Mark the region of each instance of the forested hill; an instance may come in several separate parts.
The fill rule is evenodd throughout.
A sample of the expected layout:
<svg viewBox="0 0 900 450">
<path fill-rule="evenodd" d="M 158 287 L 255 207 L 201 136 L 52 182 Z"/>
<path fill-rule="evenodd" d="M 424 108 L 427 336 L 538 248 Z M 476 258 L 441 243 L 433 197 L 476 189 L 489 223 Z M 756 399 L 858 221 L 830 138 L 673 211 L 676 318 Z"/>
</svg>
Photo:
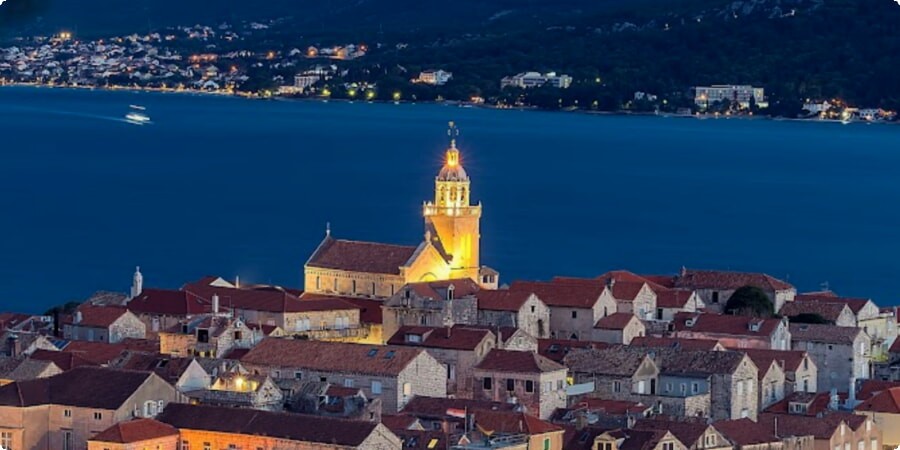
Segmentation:
<svg viewBox="0 0 900 450">
<path fill-rule="evenodd" d="M 610 102 L 620 101 L 636 90 L 661 94 L 682 91 L 695 84 L 742 83 L 763 85 L 774 98 L 786 99 L 840 97 L 861 105 L 900 109 L 900 8 L 894 0 L 462 0 L 441 3 L 416 0 L 270 0 L 263 2 L 240 0 L 8 0 L 0 9 L 0 34 L 36 34 L 68 29 L 83 37 L 139 32 L 175 25 L 208 24 L 280 18 L 265 37 L 267 45 L 295 47 L 317 43 L 366 42 L 388 44 L 359 63 L 402 67 L 411 71 L 440 66 L 454 71 L 456 87 L 491 92 L 500 77 L 524 70 L 552 70 L 572 74 L 577 81 L 573 89 L 599 89 L 579 82 L 600 78 Z M 392 49 L 399 42 L 407 44 L 401 51 Z"/>
</svg>

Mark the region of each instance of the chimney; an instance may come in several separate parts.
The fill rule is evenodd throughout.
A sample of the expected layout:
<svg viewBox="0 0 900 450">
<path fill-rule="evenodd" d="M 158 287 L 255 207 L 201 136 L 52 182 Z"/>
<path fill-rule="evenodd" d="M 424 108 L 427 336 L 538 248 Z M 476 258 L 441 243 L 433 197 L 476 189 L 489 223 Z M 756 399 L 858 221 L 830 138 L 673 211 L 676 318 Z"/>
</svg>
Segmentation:
<svg viewBox="0 0 900 450">
<path fill-rule="evenodd" d="M 503 347 L 502 331 L 500 329 L 498 325 L 496 337 L 497 339 L 496 347 L 501 350 Z"/>
<path fill-rule="evenodd" d="M 451 338 L 452 334 L 452 326 L 448 326 L 447 328 L 446 326 L 446 338 L 449 339 Z"/>
<path fill-rule="evenodd" d="M 851 408 L 855 407 L 856 403 L 856 383 L 857 377 L 851 377 L 849 386 L 848 395 L 848 399 L 849 407 Z"/>
<path fill-rule="evenodd" d="M 588 421 L 586 411 L 580 411 L 576 416 L 576 421 L 575 426 L 578 431 L 582 430 L 588 425 Z"/>
<path fill-rule="evenodd" d="M 449 301 L 454 299 L 454 292 L 455 288 L 453 284 L 450 284 L 447 289 L 447 300 Z"/>
<path fill-rule="evenodd" d="M 778 432 L 778 418 L 776 414 L 774 417 L 774 431 L 773 433 L 776 438 L 780 438 Z"/>
<path fill-rule="evenodd" d="M 75 324 L 79 324 L 81 323 L 83 318 L 82 313 L 81 311 L 76 310 L 74 314 L 74 322 Z"/>
<path fill-rule="evenodd" d="M 9 357 L 16 358 L 21 355 L 21 343 L 16 335 L 10 335 L 7 341 L 9 352 Z"/>
<path fill-rule="evenodd" d="M 218 314 L 219 312 L 219 297 L 215 292 L 212 296 L 212 313 L 214 314 Z"/>
<path fill-rule="evenodd" d="M 611 289 L 615 286 L 616 281 L 614 277 L 610 277 L 607 282 L 607 286 L 610 290 Z"/>
</svg>

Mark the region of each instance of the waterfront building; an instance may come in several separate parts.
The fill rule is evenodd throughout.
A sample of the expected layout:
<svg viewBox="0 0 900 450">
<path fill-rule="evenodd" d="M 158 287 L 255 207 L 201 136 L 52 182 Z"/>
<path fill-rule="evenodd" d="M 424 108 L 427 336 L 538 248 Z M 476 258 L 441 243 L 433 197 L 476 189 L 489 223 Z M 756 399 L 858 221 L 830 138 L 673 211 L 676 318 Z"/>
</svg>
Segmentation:
<svg viewBox="0 0 900 450">
<path fill-rule="evenodd" d="M 460 152 L 456 145 L 457 130 L 451 122 L 449 133 L 451 137 L 444 164 L 435 180 L 435 199 L 422 205 L 425 222 L 425 239 L 416 246 L 409 246 L 335 239 L 328 227 L 325 237 L 304 266 L 306 292 L 378 298 L 388 298 L 410 283 L 467 278 L 475 281 L 484 288 L 496 289 L 499 275 L 494 270 L 480 265 L 480 221 L 482 210 L 481 203 L 472 205 L 470 180 L 462 164 Z"/>
<path fill-rule="evenodd" d="M 438 69 L 440 70 L 427 70 L 420 73 L 417 78 L 413 80 L 413 82 L 439 86 L 441 86 L 452 80 L 453 73 Z"/>
<path fill-rule="evenodd" d="M 704 109 L 718 102 L 725 101 L 730 101 L 737 102 L 743 108 L 749 108 L 751 100 L 759 107 L 763 107 L 767 106 L 764 94 L 764 88 L 749 86 L 751 85 L 714 85 L 710 86 L 698 86 L 694 88 L 695 94 L 695 104 Z"/>
<path fill-rule="evenodd" d="M 512 76 L 504 77 L 501 81 L 501 89 L 508 87 L 520 88 L 525 89 L 540 87 L 546 85 L 556 88 L 565 89 L 571 86 L 572 80 L 570 76 L 564 74 L 558 75 L 554 72 L 543 74 L 536 72 L 524 72 Z"/>
</svg>

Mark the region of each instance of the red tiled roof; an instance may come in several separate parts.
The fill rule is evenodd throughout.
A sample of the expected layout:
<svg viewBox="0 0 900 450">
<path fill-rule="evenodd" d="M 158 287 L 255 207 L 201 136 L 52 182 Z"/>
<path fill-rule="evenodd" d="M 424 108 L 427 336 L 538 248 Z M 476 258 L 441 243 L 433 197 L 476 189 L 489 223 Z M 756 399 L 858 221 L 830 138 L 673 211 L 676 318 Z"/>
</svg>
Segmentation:
<svg viewBox="0 0 900 450">
<path fill-rule="evenodd" d="M 900 339 L 895 339 L 890 348 L 889 347 L 889 352 L 892 353 L 900 353 Z"/>
<path fill-rule="evenodd" d="M 424 353 L 425 349 L 402 346 L 378 346 L 347 343 L 271 338 L 266 338 L 241 359 L 242 363 L 263 366 L 276 367 L 302 368 L 328 372 L 396 376 L 406 368 L 409 363 Z"/>
<path fill-rule="evenodd" d="M 763 424 L 755 422 L 747 418 L 715 422 L 711 425 L 734 444 L 740 446 L 744 446 L 771 443 L 779 443 L 782 441 L 773 434 L 773 430 Z"/>
<path fill-rule="evenodd" d="M 787 414 L 796 415 L 797 413 L 790 410 L 790 403 L 798 403 L 807 405 L 807 411 L 800 415 L 816 416 L 828 410 L 830 401 L 830 396 L 828 392 L 816 393 L 810 393 L 795 391 L 790 394 L 783 399 L 771 405 L 765 409 L 765 413 L 780 414 Z M 846 399 L 847 395 L 844 393 L 838 396 Z"/>
<path fill-rule="evenodd" d="M 160 342 L 157 340 L 142 339 L 134 338 L 125 338 L 118 343 L 119 345 L 123 345 L 127 350 L 138 351 L 154 353 L 158 353 L 160 349 Z"/>
<path fill-rule="evenodd" d="M 476 426 L 488 434 L 499 433 L 524 433 L 532 436 L 554 432 L 562 432 L 563 428 L 557 425 L 541 420 L 529 414 L 520 412 L 481 410 L 477 410 L 473 413 Z"/>
<path fill-rule="evenodd" d="M 831 292 L 824 292 L 822 293 L 812 293 L 798 294 L 795 298 L 794 302 L 819 302 L 829 304 L 844 304 L 848 306 L 855 315 L 871 300 L 863 298 L 857 298 L 839 297 L 835 294 Z"/>
<path fill-rule="evenodd" d="M 688 331 L 737 336 L 770 336 L 778 327 L 781 322 L 779 319 L 763 319 L 746 316 L 704 313 L 702 314 L 681 312 L 674 315 L 673 326 L 676 331 Z M 695 318 L 692 326 L 687 326 L 687 319 Z M 758 331 L 751 330 L 751 324 L 758 324 Z"/>
<path fill-rule="evenodd" d="M 792 323 L 789 327 L 791 334 L 792 341 L 804 341 L 819 342 L 846 345 L 852 345 L 859 334 L 864 332 L 862 329 L 853 327 L 842 327 L 834 325 L 812 324 Z"/>
<path fill-rule="evenodd" d="M 780 291 L 794 289 L 790 284 L 766 274 L 746 272 L 687 270 L 683 270 L 682 274 L 676 279 L 675 287 L 698 289 L 714 289 L 729 290 L 747 286 L 754 286 L 765 290 Z"/>
<path fill-rule="evenodd" d="M 207 313 L 211 313 L 211 302 L 207 301 L 187 292 L 174 290 L 154 289 L 144 289 L 141 294 L 130 300 L 127 304 L 128 309 L 138 314 L 142 313 L 147 314 L 175 316 L 183 316 Z"/>
<path fill-rule="evenodd" d="M 136 419 L 130 421 L 118 423 L 94 436 L 88 441 L 98 442 L 127 444 L 179 435 L 179 431 L 171 425 L 162 423 L 152 419 Z"/>
<path fill-rule="evenodd" d="M 803 415 L 787 414 L 778 414 L 764 413 L 759 415 L 758 420 L 758 424 L 765 427 L 769 433 L 773 433 L 777 422 L 778 435 L 783 437 L 792 436 L 805 436 L 812 435 L 817 440 L 828 440 L 832 438 L 845 415 L 840 413 L 832 413 L 819 417 Z M 718 429 L 718 424 L 713 425 Z M 864 415 L 859 417 L 865 419 Z"/>
<path fill-rule="evenodd" d="M 759 375 L 760 379 L 764 377 L 765 373 L 774 361 L 786 372 L 794 372 L 800 369 L 807 352 L 794 350 L 789 351 L 785 350 L 730 348 L 732 350 L 747 354 L 754 363 L 759 369 Z"/>
<path fill-rule="evenodd" d="M 479 285 L 469 278 L 456 279 L 413 283 L 406 284 L 406 288 L 410 290 L 420 297 L 429 298 L 436 300 L 443 300 L 447 298 L 449 287 L 453 285 L 453 298 L 461 298 L 473 295 L 481 290 Z"/>
<path fill-rule="evenodd" d="M 720 341 L 712 339 L 695 339 L 667 337 L 641 336 L 643 337 L 634 337 L 630 344 L 632 346 L 654 348 L 672 348 L 684 350 L 709 351 L 715 350 L 718 345 L 720 345 Z"/>
<path fill-rule="evenodd" d="M 66 371 L 82 366 L 93 366 L 97 364 L 87 359 L 76 353 L 38 349 L 30 355 L 30 358 L 38 360 L 54 362 L 61 370 Z"/>
<path fill-rule="evenodd" d="M 691 290 L 677 289 L 666 289 L 664 290 L 656 291 L 657 297 L 657 307 L 662 308 L 684 308 L 695 292 Z"/>
<path fill-rule="evenodd" d="M 595 280 L 573 281 L 567 280 L 555 280 L 551 282 L 539 282 L 517 281 L 510 286 L 509 291 L 535 293 L 547 306 L 590 309 L 596 304 L 606 287 L 604 283 Z"/>
<path fill-rule="evenodd" d="M 360 391 L 360 388 L 353 388 L 336 385 L 329 385 L 326 390 L 325 394 L 329 396 L 338 397 L 350 397 L 358 395 Z"/>
<path fill-rule="evenodd" d="M 367 242 L 334 239 L 329 236 L 323 241 L 307 263 L 308 266 L 329 269 L 335 269 L 354 272 L 389 274 L 396 275 L 400 274 L 400 267 L 405 266 L 414 254 L 417 248 L 416 246 L 406 246 Z"/>
<path fill-rule="evenodd" d="M 623 416 L 629 414 L 642 414 L 653 407 L 644 405 L 642 403 L 622 400 L 611 400 L 587 397 L 580 400 L 575 406 L 578 407 L 583 406 L 593 411 L 599 411 L 611 415 Z"/>
<path fill-rule="evenodd" d="M 670 275 L 639 275 L 643 278 L 653 283 L 669 289 L 675 288 L 677 277 Z"/>
<path fill-rule="evenodd" d="M 383 302 L 379 300 L 352 297 L 334 296 L 304 292 L 300 298 L 304 301 L 313 300 L 334 299 L 338 299 L 344 302 L 354 305 L 360 309 L 360 320 L 362 323 L 382 325 L 382 311 L 381 306 Z"/>
<path fill-rule="evenodd" d="M 880 392 L 896 387 L 900 387 L 900 382 L 896 381 L 888 381 L 869 379 L 860 381 L 859 389 L 857 393 L 857 399 L 861 401 L 865 400 Z"/>
<path fill-rule="evenodd" d="M 0 330 L 4 330 L 15 326 L 21 323 L 29 320 L 33 316 L 26 314 L 9 312 L 5 312 L 0 314 Z"/>
<path fill-rule="evenodd" d="M 106 342 L 76 341 L 70 341 L 61 351 L 74 354 L 97 365 L 105 365 L 120 355 L 127 347 L 122 344 L 113 344 Z"/>
<path fill-rule="evenodd" d="M 847 306 L 841 303 L 837 303 L 813 301 L 792 301 L 784 304 L 779 312 L 782 316 L 793 317 L 802 314 L 815 314 L 820 315 L 824 319 L 833 323 L 839 319 L 841 314 Z"/>
<path fill-rule="evenodd" d="M 489 410 L 512 411 L 518 406 L 510 403 L 453 398 L 430 397 L 422 396 L 416 396 L 407 403 L 402 412 L 406 414 L 433 419 L 438 419 L 447 417 L 447 411 L 451 409 L 458 409 L 471 411 L 480 410 Z"/>
<path fill-rule="evenodd" d="M 900 414 L 900 387 L 893 387 L 876 394 L 856 407 L 854 411 L 861 412 L 872 412 L 896 414 Z"/>
<path fill-rule="evenodd" d="M 373 433 L 379 424 L 373 422 L 349 420 L 289 413 L 273 412 L 238 408 L 205 406 L 172 403 L 166 406 L 164 411 L 156 418 L 161 422 L 167 423 L 179 429 L 220 432 L 254 436 L 267 436 L 273 438 L 299 442 L 319 443 L 334 446 L 358 447 Z"/>
<path fill-rule="evenodd" d="M 710 426 L 705 423 L 679 422 L 675 421 L 647 419 L 643 419 L 637 421 L 632 428 L 639 430 L 646 430 L 669 431 L 681 442 L 688 448 L 692 448 L 695 444 L 702 448 L 703 444 L 700 440 Z"/>
<path fill-rule="evenodd" d="M 24 407 L 49 404 L 99 409 L 116 410 L 122 406 L 148 378 L 155 375 L 148 372 L 130 371 L 93 367 L 80 367 L 52 377 L 13 383 L 0 387 L 0 405 L 19 407 Z"/>
<path fill-rule="evenodd" d="M 127 312 L 126 308 L 118 306 L 95 306 L 86 304 L 82 304 L 77 308 L 77 312 L 80 312 L 82 317 L 80 322 L 74 323 L 74 317 L 69 324 L 82 327 L 103 328 L 107 328 Z"/>
<path fill-rule="evenodd" d="M 530 373 L 541 373 L 561 370 L 565 370 L 565 366 L 530 351 L 513 351 L 496 349 L 492 349 L 475 368 L 481 370 L 497 372 Z"/>
<path fill-rule="evenodd" d="M 602 349 L 611 346 L 608 343 L 559 339 L 538 339 L 538 353 L 548 359 L 561 363 L 566 355 L 573 349 Z"/>
<path fill-rule="evenodd" d="M 598 320 L 594 328 L 598 329 L 615 330 L 623 330 L 630 324 L 632 320 L 637 320 L 635 315 L 631 313 L 618 312 L 618 313 L 611 314 Z"/>
<path fill-rule="evenodd" d="M 299 313 L 306 312 L 356 309 L 354 305 L 348 303 L 336 297 L 302 300 L 297 296 L 280 287 L 269 286 L 241 288 L 222 287 L 198 283 L 185 285 L 184 290 L 211 304 L 213 295 L 218 295 L 221 308 L 226 309 L 273 312 L 280 313 Z"/>
<path fill-rule="evenodd" d="M 244 348 L 233 348 L 221 358 L 226 359 L 239 360 L 242 358 L 248 353 L 249 353 L 250 349 Z"/>
<path fill-rule="evenodd" d="M 463 325 L 456 325 L 452 327 L 437 327 L 403 326 L 388 340 L 387 344 L 431 348 L 473 351 L 486 339 L 492 339 L 493 335 L 489 330 L 482 328 L 470 328 Z M 419 336 L 420 342 L 411 342 L 407 340 L 408 335 Z"/>
<path fill-rule="evenodd" d="M 476 295 L 478 302 L 478 310 L 518 312 L 529 298 L 534 294 L 526 291 L 494 290 L 483 290 Z"/>
<path fill-rule="evenodd" d="M 404 414 L 398 414 L 394 415 L 390 414 L 381 414 L 381 423 L 396 434 L 397 431 L 403 431 L 407 430 L 419 420 L 415 416 Z"/>
</svg>

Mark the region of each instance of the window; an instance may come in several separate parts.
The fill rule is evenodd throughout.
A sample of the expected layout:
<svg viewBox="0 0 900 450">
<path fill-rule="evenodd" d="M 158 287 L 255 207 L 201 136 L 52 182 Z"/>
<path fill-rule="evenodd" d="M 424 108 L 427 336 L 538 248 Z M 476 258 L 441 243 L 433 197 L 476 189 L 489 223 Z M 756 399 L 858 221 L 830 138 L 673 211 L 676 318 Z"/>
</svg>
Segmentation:
<svg viewBox="0 0 900 450">
<path fill-rule="evenodd" d="M 376 395 L 382 393 L 382 383 L 379 381 L 372 381 L 371 386 L 371 393 Z"/>
<path fill-rule="evenodd" d="M 510 392 L 514 391 L 515 389 L 515 381 L 512 379 L 507 379 L 506 382 L 506 390 Z"/>
<path fill-rule="evenodd" d="M 571 316 L 573 319 L 577 318 L 577 311 L 572 310 Z"/>
<path fill-rule="evenodd" d="M 673 384 L 671 382 L 667 382 L 665 386 L 665 392 L 671 392 L 673 388 Z"/>
<path fill-rule="evenodd" d="M 0 447 L 1 447 L 7 450 L 12 450 L 12 432 L 0 432 Z"/>
<path fill-rule="evenodd" d="M 862 440 L 861 439 L 858 443 L 857 448 L 858 446 L 857 450 L 865 450 L 865 442 Z"/>
<path fill-rule="evenodd" d="M 184 441 L 183 439 L 181 446 L 181 450 L 190 450 L 190 445 L 189 441 Z"/>
<path fill-rule="evenodd" d="M 406 397 L 410 397 L 412 394 L 412 390 L 411 383 L 408 382 L 403 384 L 403 396 Z"/>
<path fill-rule="evenodd" d="M 321 289 L 320 284 L 320 277 L 318 276 L 316 276 L 315 285 L 316 285 L 316 289 L 319 290 Z"/>
<path fill-rule="evenodd" d="M 706 446 L 711 447 L 717 446 L 716 445 L 716 436 L 714 434 L 710 434 L 705 437 L 706 445 Z"/>
<path fill-rule="evenodd" d="M 692 393 L 695 394 L 699 393 L 699 383 L 695 382 L 693 382 L 692 385 Z"/>
<path fill-rule="evenodd" d="M 563 380 L 558 380 L 557 383 L 557 390 L 561 390 L 565 387 L 564 383 L 566 382 Z"/>
<path fill-rule="evenodd" d="M 674 450 L 674 443 L 672 442 L 664 442 L 663 445 L 663 450 Z"/>
<path fill-rule="evenodd" d="M 74 450 L 73 441 L 73 432 L 70 430 L 65 430 L 63 436 L 63 450 Z"/>
<path fill-rule="evenodd" d="M 203 450 L 211 450 L 211 443 L 207 442 L 204 442 L 203 445 Z"/>
<path fill-rule="evenodd" d="M 741 410 L 741 418 L 747 418 L 749 417 L 749 413 L 748 409 L 745 408 Z"/>
<path fill-rule="evenodd" d="M 543 450 L 550 450 L 551 448 L 551 442 L 549 438 L 545 438 L 543 442 Z"/>
<path fill-rule="evenodd" d="M 866 431 L 869 432 L 871 431 L 872 427 L 872 422 L 871 420 L 867 420 L 866 423 Z"/>
<path fill-rule="evenodd" d="M 712 303 L 719 303 L 719 292 L 713 292 L 712 295 Z"/>
<path fill-rule="evenodd" d="M 529 393 L 533 393 L 534 391 L 534 382 L 531 380 L 526 380 L 525 383 L 525 391 Z"/>
<path fill-rule="evenodd" d="M 349 378 L 345 378 L 347 379 L 344 379 L 344 387 L 346 387 L 350 388 L 354 387 L 355 382 L 354 379 Z"/>
<path fill-rule="evenodd" d="M 447 370 L 447 374 L 448 380 L 456 380 L 456 370 L 455 365 L 451 364 L 446 365 Z"/>
<path fill-rule="evenodd" d="M 644 380 L 640 380 L 638 383 L 638 393 L 641 394 L 645 394 L 645 382 Z"/>
<path fill-rule="evenodd" d="M 333 290 L 336 291 L 338 290 L 338 282 L 337 278 L 334 278 L 333 281 Z"/>
<path fill-rule="evenodd" d="M 744 385 L 742 380 L 737 382 L 737 396 L 742 396 L 743 394 L 743 389 Z"/>
<path fill-rule="evenodd" d="M 240 331 L 234 331 L 233 335 L 233 339 L 236 341 L 238 341 L 242 340 L 242 332 Z"/>
<path fill-rule="evenodd" d="M 64 409 L 63 413 L 64 417 L 68 418 L 72 417 L 72 413 L 71 409 Z"/>
<path fill-rule="evenodd" d="M 229 444 L 228 447 L 229 450 L 237 450 L 237 448 L 238 448 L 236 444 Z"/>
<path fill-rule="evenodd" d="M 94 412 L 93 415 L 94 420 L 102 420 L 102 413 L 100 412 Z"/>
<path fill-rule="evenodd" d="M 687 391 L 687 387 L 686 383 L 681 383 L 680 386 L 680 391 L 681 395 L 686 395 Z"/>
<path fill-rule="evenodd" d="M 371 284 L 371 295 L 376 295 L 376 284 L 377 283 L 373 282 Z"/>
<path fill-rule="evenodd" d="M 870 450 L 878 450 L 879 446 L 878 445 L 877 439 L 871 439 L 870 444 Z"/>
<path fill-rule="evenodd" d="M 356 293 L 357 288 L 356 285 L 356 280 L 352 280 L 352 285 L 351 289 L 352 293 Z"/>
<path fill-rule="evenodd" d="M 613 381 L 612 386 L 613 392 L 617 392 L 615 393 L 621 392 L 621 383 L 618 381 Z"/>
<path fill-rule="evenodd" d="M 297 371 L 294 375 L 296 380 L 302 380 L 302 372 Z"/>
<path fill-rule="evenodd" d="M 144 409 L 143 414 L 145 418 L 154 417 L 157 413 L 157 403 L 151 400 L 144 403 Z"/>
<path fill-rule="evenodd" d="M 488 377 L 487 377 L 483 379 L 483 389 L 486 390 L 492 390 L 492 378 Z"/>
</svg>

